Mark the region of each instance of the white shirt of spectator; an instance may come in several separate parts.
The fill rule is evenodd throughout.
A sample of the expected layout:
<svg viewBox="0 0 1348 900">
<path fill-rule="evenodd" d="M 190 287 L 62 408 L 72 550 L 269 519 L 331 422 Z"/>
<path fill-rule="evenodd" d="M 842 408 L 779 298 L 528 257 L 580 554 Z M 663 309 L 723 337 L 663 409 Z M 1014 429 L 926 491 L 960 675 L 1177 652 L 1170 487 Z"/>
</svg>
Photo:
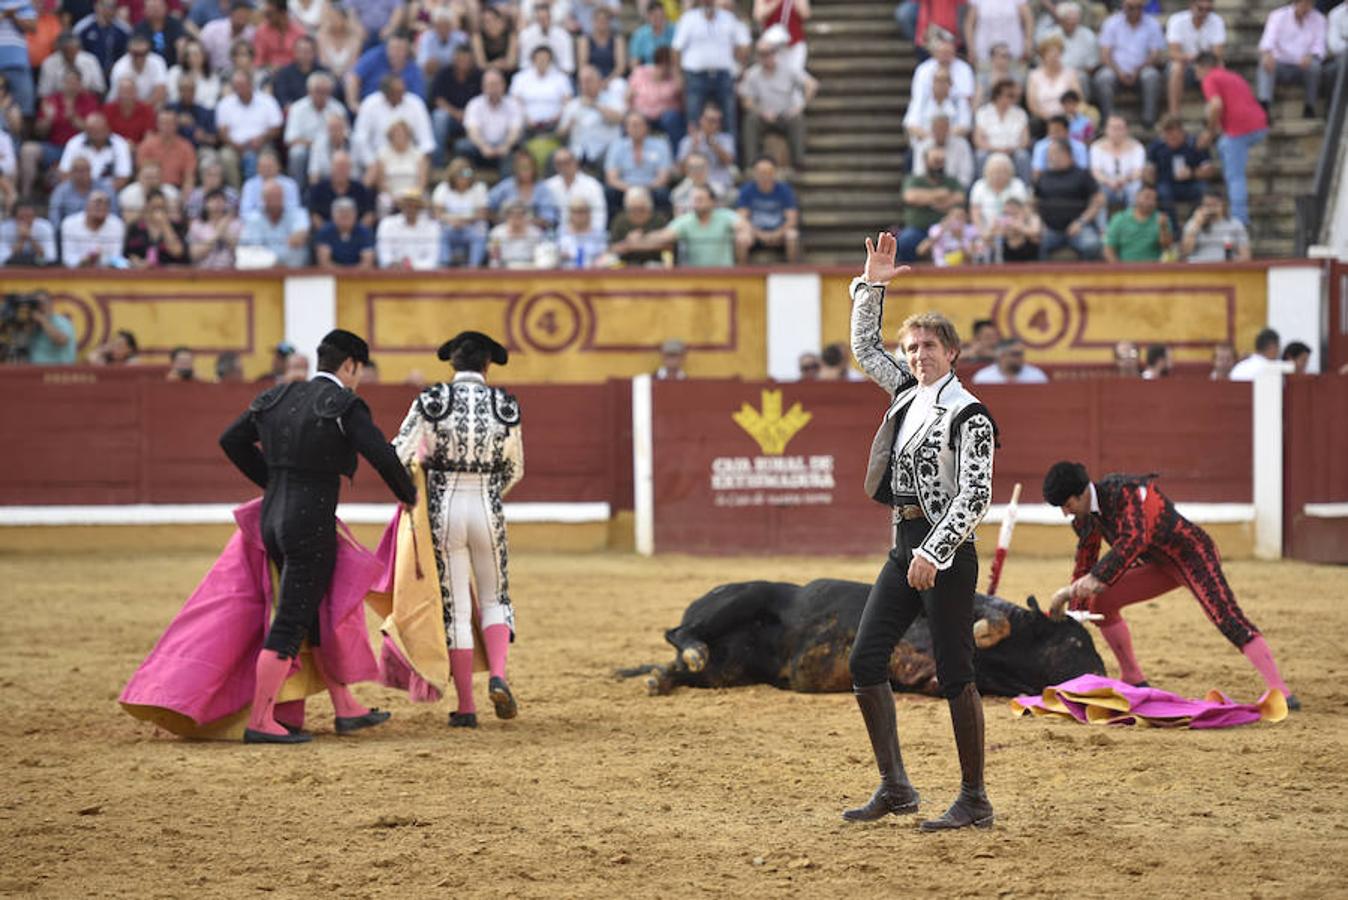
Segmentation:
<svg viewBox="0 0 1348 900">
<path fill-rule="evenodd" d="M 222 84 L 218 74 L 213 73 L 204 78 L 199 75 L 193 75 L 195 82 L 194 103 L 207 109 L 212 109 L 218 104 L 222 91 Z M 167 79 L 167 98 L 169 102 L 176 103 L 180 101 L 179 88 L 180 81 L 184 71 L 180 65 L 175 65 L 169 69 Z"/>
<path fill-rule="evenodd" d="M 932 118 L 939 114 L 947 115 L 953 129 L 962 129 L 967 132 L 972 129 L 972 115 L 968 98 L 951 93 L 942 101 L 937 101 L 932 94 L 914 95 L 902 121 L 906 130 L 916 126 L 930 133 Z"/>
<path fill-rule="evenodd" d="M 977 371 L 972 378 L 972 383 L 977 384 L 1044 384 L 1050 382 L 1047 374 L 1036 366 L 1026 363 L 1016 377 L 1008 377 L 1002 373 L 995 363 Z"/>
<path fill-rule="evenodd" d="M 687 9 L 679 18 L 673 37 L 673 49 L 680 54 L 680 63 L 683 71 L 694 72 L 727 71 L 733 73 L 738 69 L 735 54 L 736 48 L 749 46 L 749 34 L 741 22 L 729 11 L 717 8 L 709 20 L 703 8 Z"/>
<path fill-rule="evenodd" d="M 523 110 L 526 122 L 530 125 L 560 120 L 565 105 L 573 96 L 571 81 L 557 66 L 551 66 L 545 74 L 541 75 L 530 65 L 515 74 L 509 89 L 510 95 L 518 100 Z"/>
<path fill-rule="evenodd" d="M 1120 154 L 1112 151 L 1107 141 L 1102 138 L 1090 145 L 1089 160 L 1092 173 L 1095 177 L 1113 179 L 1127 176 L 1129 181 L 1140 178 L 1146 165 L 1146 151 L 1139 141 L 1131 141 Z"/>
<path fill-rule="evenodd" d="M 119 217 L 109 214 L 98 230 L 90 229 L 84 212 L 71 214 L 64 219 L 61 226 L 61 252 L 63 264 L 69 268 L 75 268 L 92 253 L 97 251 L 99 262 L 106 262 L 121 256 L 125 235 L 125 225 Z"/>
<path fill-rule="evenodd" d="M 0 176 L 12 178 L 17 174 L 17 160 L 12 139 L 7 132 L 0 131 Z"/>
<path fill-rule="evenodd" d="M 956 58 L 949 66 L 952 80 L 951 95 L 973 100 L 976 88 L 976 79 L 974 71 L 970 65 L 962 59 Z M 941 67 L 939 61 L 933 57 L 918 65 L 914 71 L 911 87 L 912 98 L 932 96 L 932 81 L 937 70 Z"/>
<path fill-rule="evenodd" d="M 986 178 L 981 178 L 974 184 L 969 197 L 970 206 L 979 209 L 983 221 L 990 224 L 995 222 L 1001 215 L 1006 203 L 1010 200 L 1017 200 L 1024 204 L 1029 204 L 1030 195 L 1026 186 L 1018 177 L 1013 177 L 1000 192 L 991 187 Z"/>
<path fill-rule="evenodd" d="M 568 17 L 572 15 L 573 10 L 571 0 L 551 0 L 550 4 L 551 14 L 551 22 L 557 25 L 564 25 Z M 522 0 L 519 6 L 519 13 L 521 21 L 532 23 L 535 19 L 534 10 L 538 3 L 533 0 Z M 521 56 L 521 60 L 527 62 L 527 57 Z"/>
<path fill-rule="evenodd" d="M 329 97 L 322 110 L 315 108 L 312 98 L 306 95 L 291 105 L 286 115 L 286 121 L 283 138 L 285 144 L 289 146 L 298 141 L 315 142 L 326 130 L 329 117 L 341 117 L 344 121 L 348 118 L 345 108 L 335 97 Z"/>
<path fill-rule="evenodd" d="M 588 105 L 579 97 L 572 98 L 564 105 L 558 129 L 568 130 L 568 146 L 577 156 L 590 160 L 603 160 L 608 146 L 621 137 L 621 117 L 626 112 L 625 85 L 621 79 L 616 78 L 597 97 L 594 105 Z M 605 120 L 601 107 L 617 114 L 617 121 L 611 122 Z"/>
<path fill-rule="evenodd" d="M 569 187 L 560 174 L 552 176 L 543 182 L 544 187 L 548 189 L 560 210 L 564 211 L 569 209 L 571 201 L 578 197 L 584 199 L 591 209 L 591 223 L 594 228 L 603 229 L 607 227 L 607 208 L 604 190 L 598 180 L 579 170 Z"/>
<path fill-rule="evenodd" d="M 1055 26 L 1049 29 L 1045 36 L 1055 36 L 1063 41 L 1064 47 L 1062 62 L 1065 67 L 1091 72 L 1098 67 L 1100 61 L 1098 39 L 1096 33 L 1083 25 L 1078 25 L 1072 35 L 1068 36 L 1061 27 Z"/>
<path fill-rule="evenodd" d="M 64 56 L 58 50 L 51 53 L 39 68 L 38 96 L 42 97 L 61 92 L 64 73 L 72 69 L 79 74 L 83 88 L 101 96 L 108 90 L 101 67 L 96 57 L 84 50 L 78 51 L 73 66 L 67 63 Z"/>
<path fill-rule="evenodd" d="M 993 103 L 988 103 L 979 108 L 975 116 L 975 124 L 981 131 L 992 147 L 1019 147 L 1029 123 L 1028 115 L 1024 109 L 1018 106 L 1009 107 L 1004 117 L 1000 116 L 997 109 Z"/>
<path fill-rule="evenodd" d="M 135 81 L 138 99 L 145 102 L 150 101 L 156 89 L 162 86 L 167 90 L 167 66 L 162 57 L 155 53 L 151 53 L 146 56 L 142 70 L 138 73 L 134 68 L 132 58 L 128 52 L 114 64 L 108 79 L 109 87 L 106 99 L 110 101 L 115 99 L 116 86 L 122 78 L 130 78 Z"/>
<path fill-rule="evenodd" d="M 532 53 L 536 47 L 544 45 L 550 47 L 553 57 L 553 65 L 568 75 L 575 73 L 575 53 L 572 35 L 554 20 L 546 36 L 536 22 L 532 22 L 520 31 L 518 38 L 519 59 L 522 67 L 515 77 L 517 78 L 529 71 L 532 64 Z"/>
<path fill-rule="evenodd" d="M 435 269 L 438 265 L 440 252 L 440 225 L 424 211 L 418 217 L 415 224 L 409 224 L 405 216 L 400 212 L 387 217 L 379 222 L 376 235 L 376 251 L 378 266 L 382 268 L 401 267 L 404 259 L 409 260 L 412 269 L 420 271 Z"/>
<path fill-rule="evenodd" d="M 1241 382 L 1251 382 L 1255 380 L 1257 375 L 1268 368 L 1279 366 L 1278 361 L 1269 359 L 1255 352 L 1236 363 L 1232 368 L 1229 375 L 1229 380 Z"/>
<path fill-rule="evenodd" d="M 475 182 L 467 191 L 454 191 L 446 180 L 439 184 L 432 193 L 431 200 L 433 213 L 440 218 L 447 217 L 476 219 L 480 211 L 488 208 L 488 189 L 482 181 Z"/>
<path fill-rule="evenodd" d="M 139 214 L 144 207 L 146 200 L 144 186 L 138 181 L 133 181 L 120 191 L 117 196 L 117 204 L 121 215 L 125 217 L 131 217 Z M 162 184 L 159 189 L 164 196 L 169 209 L 180 209 L 181 193 L 178 188 L 170 184 Z"/>
<path fill-rule="evenodd" d="M 1348 5 L 1341 3 L 1328 13 L 1326 40 L 1327 52 L 1332 57 L 1341 57 L 1348 48 Z"/>
<path fill-rule="evenodd" d="M 484 94 L 473 98 L 465 108 L 464 123 L 465 129 L 478 131 L 482 139 L 491 146 L 498 146 L 503 144 L 510 132 L 523 124 L 523 113 L 517 101 L 508 95 L 504 96 L 499 103 L 494 106 Z"/>
<path fill-rule="evenodd" d="M 981 61 L 990 59 L 992 46 L 997 43 L 1006 44 L 1013 59 L 1019 59 L 1024 51 L 1025 36 L 1020 17 L 1020 8 L 1025 5 L 1026 0 L 969 0 L 977 11 L 977 21 L 975 35 L 975 58 Z"/>
<path fill-rule="evenodd" d="M 805 101 L 806 73 L 793 67 L 779 64 L 771 75 L 761 65 L 756 63 L 748 69 L 739 86 L 739 96 L 752 100 L 757 113 L 782 117 L 795 110 L 803 109 Z"/>
<path fill-rule="evenodd" d="M 120 178 L 130 178 L 132 174 L 132 157 L 129 143 L 119 135 L 110 132 L 107 143 L 101 148 L 95 148 L 90 145 L 85 134 L 81 133 L 70 139 L 65 146 L 59 166 L 61 172 L 68 173 L 74 160 L 82 156 L 90 161 L 93 178 L 96 180 L 107 177 Z"/>
<path fill-rule="evenodd" d="M 284 117 L 280 106 L 270 94 L 255 90 L 251 101 L 245 104 L 237 94 L 231 94 L 222 99 L 216 107 L 216 125 L 219 130 L 228 129 L 229 141 L 241 145 L 264 135 L 270 130 L 282 126 Z"/>
<path fill-rule="evenodd" d="M 1192 11 L 1186 9 L 1175 13 L 1168 20 L 1166 30 L 1166 40 L 1168 44 L 1179 44 L 1184 55 L 1191 58 L 1202 52 L 1211 50 L 1215 47 L 1225 45 L 1227 39 L 1225 23 L 1215 11 L 1209 13 L 1201 28 L 1194 27 Z"/>
<path fill-rule="evenodd" d="M 405 121 L 411 131 L 413 144 L 424 153 L 429 154 L 435 150 L 435 141 L 426 105 L 419 96 L 407 90 L 396 106 L 391 105 L 382 91 L 376 91 L 362 101 L 357 112 L 351 142 L 356 160 L 364 169 L 374 162 L 380 149 L 387 141 L 387 129 L 397 119 Z"/>
<path fill-rule="evenodd" d="M 969 140 L 959 135 L 949 134 L 943 148 L 946 154 L 945 173 L 958 181 L 967 189 L 974 182 L 975 168 L 975 156 Z M 913 175 L 926 175 L 926 153 L 935 143 L 934 139 L 929 138 L 913 144 Z"/>
</svg>

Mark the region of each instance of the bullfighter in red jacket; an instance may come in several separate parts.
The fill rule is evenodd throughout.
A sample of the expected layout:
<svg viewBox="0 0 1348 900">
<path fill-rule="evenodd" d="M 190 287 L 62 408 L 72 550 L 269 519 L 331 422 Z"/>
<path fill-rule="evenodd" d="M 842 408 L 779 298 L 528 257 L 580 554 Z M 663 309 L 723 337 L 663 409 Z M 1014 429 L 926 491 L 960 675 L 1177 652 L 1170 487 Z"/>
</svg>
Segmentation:
<svg viewBox="0 0 1348 900">
<path fill-rule="evenodd" d="M 1051 612 L 1060 618 L 1066 605 L 1103 615 L 1099 630 L 1118 660 L 1122 680 L 1139 686 L 1147 683 L 1133 652 L 1130 632 L 1120 613 L 1124 606 L 1143 602 L 1181 586 L 1188 587 L 1218 630 L 1244 654 L 1271 689 L 1281 690 L 1293 710 L 1301 706 L 1284 684 L 1266 640 L 1242 611 L 1222 571 L 1219 553 L 1209 534 L 1177 512 L 1173 502 L 1152 484 L 1155 476 L 1108 475 L 1093 484 L 1082 464 L 1063 461 L 1051 467 L 1042 485 L 1045 500 L 1073 518 L 1073 527 L 1079 539 L 1072 584 L 1056 593 Z M 1110 543 L 1110 551 L 1100 557 L 1101 539 Z"/>
</svg>

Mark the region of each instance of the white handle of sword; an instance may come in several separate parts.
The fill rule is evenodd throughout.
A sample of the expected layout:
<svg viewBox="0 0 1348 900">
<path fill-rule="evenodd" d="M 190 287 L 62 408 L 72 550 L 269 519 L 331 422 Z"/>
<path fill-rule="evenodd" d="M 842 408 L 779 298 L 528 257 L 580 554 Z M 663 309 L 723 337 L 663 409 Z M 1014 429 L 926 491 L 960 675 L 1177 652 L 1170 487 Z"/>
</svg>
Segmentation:
<svg viewBox="0 0 1348 900">
<path fill-rule="evenodd" d="M 1005 549 L 1009 547 L 1015 526 L 1018 504 L 1022 488 L 1022 484 L 1018 482 L 1014 485 L 1011 498 L 999 530 L 998 542 L 997 547 Z"/>
</svg>

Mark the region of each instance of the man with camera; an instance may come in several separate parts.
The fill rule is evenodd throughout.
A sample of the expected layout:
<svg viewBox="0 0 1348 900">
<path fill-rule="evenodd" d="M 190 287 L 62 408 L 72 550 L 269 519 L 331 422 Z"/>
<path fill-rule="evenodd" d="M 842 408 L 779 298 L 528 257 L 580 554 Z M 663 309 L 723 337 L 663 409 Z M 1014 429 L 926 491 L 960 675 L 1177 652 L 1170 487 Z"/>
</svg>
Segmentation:
<svg viewBox="0 0 1348 900">
<path fill-rule="evenodd" d="M 70 318 L 54 311 L 51 298 L 47 291 L 42 290 L 29 294 L 7 294 L 0 309 L 0 360 L 7 363 L 46 365 L 73 365 L 76 360 L 76 339 L 74 325 Z"/>
</svg>

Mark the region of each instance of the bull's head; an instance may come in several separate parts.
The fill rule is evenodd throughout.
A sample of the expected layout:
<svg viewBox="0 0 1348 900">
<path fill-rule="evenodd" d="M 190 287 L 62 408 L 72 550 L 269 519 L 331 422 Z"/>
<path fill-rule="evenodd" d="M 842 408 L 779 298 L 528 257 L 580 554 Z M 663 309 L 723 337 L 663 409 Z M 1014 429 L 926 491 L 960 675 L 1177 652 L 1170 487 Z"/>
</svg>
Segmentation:
<svg viewBox="0 0 1348 900">
<path fill-rule="evenodd" d="M 1090 634 L 1082 624 L 1072 619 L 1054 621 L 1043 612 L 1034 596 L 1029 596 L 1025 608 L 999 602 L 998 610 L 981 618 L 975 625 L 975 641 L 978 648 L 977 661 L 981 684 L 991 681 L 997 684 L 999 694 L 1037 693 L 1047 686 L 1060 683 L 1084 674 L 1104 674 L 1104 664 L 1096 651 Z"/>
</svg>

